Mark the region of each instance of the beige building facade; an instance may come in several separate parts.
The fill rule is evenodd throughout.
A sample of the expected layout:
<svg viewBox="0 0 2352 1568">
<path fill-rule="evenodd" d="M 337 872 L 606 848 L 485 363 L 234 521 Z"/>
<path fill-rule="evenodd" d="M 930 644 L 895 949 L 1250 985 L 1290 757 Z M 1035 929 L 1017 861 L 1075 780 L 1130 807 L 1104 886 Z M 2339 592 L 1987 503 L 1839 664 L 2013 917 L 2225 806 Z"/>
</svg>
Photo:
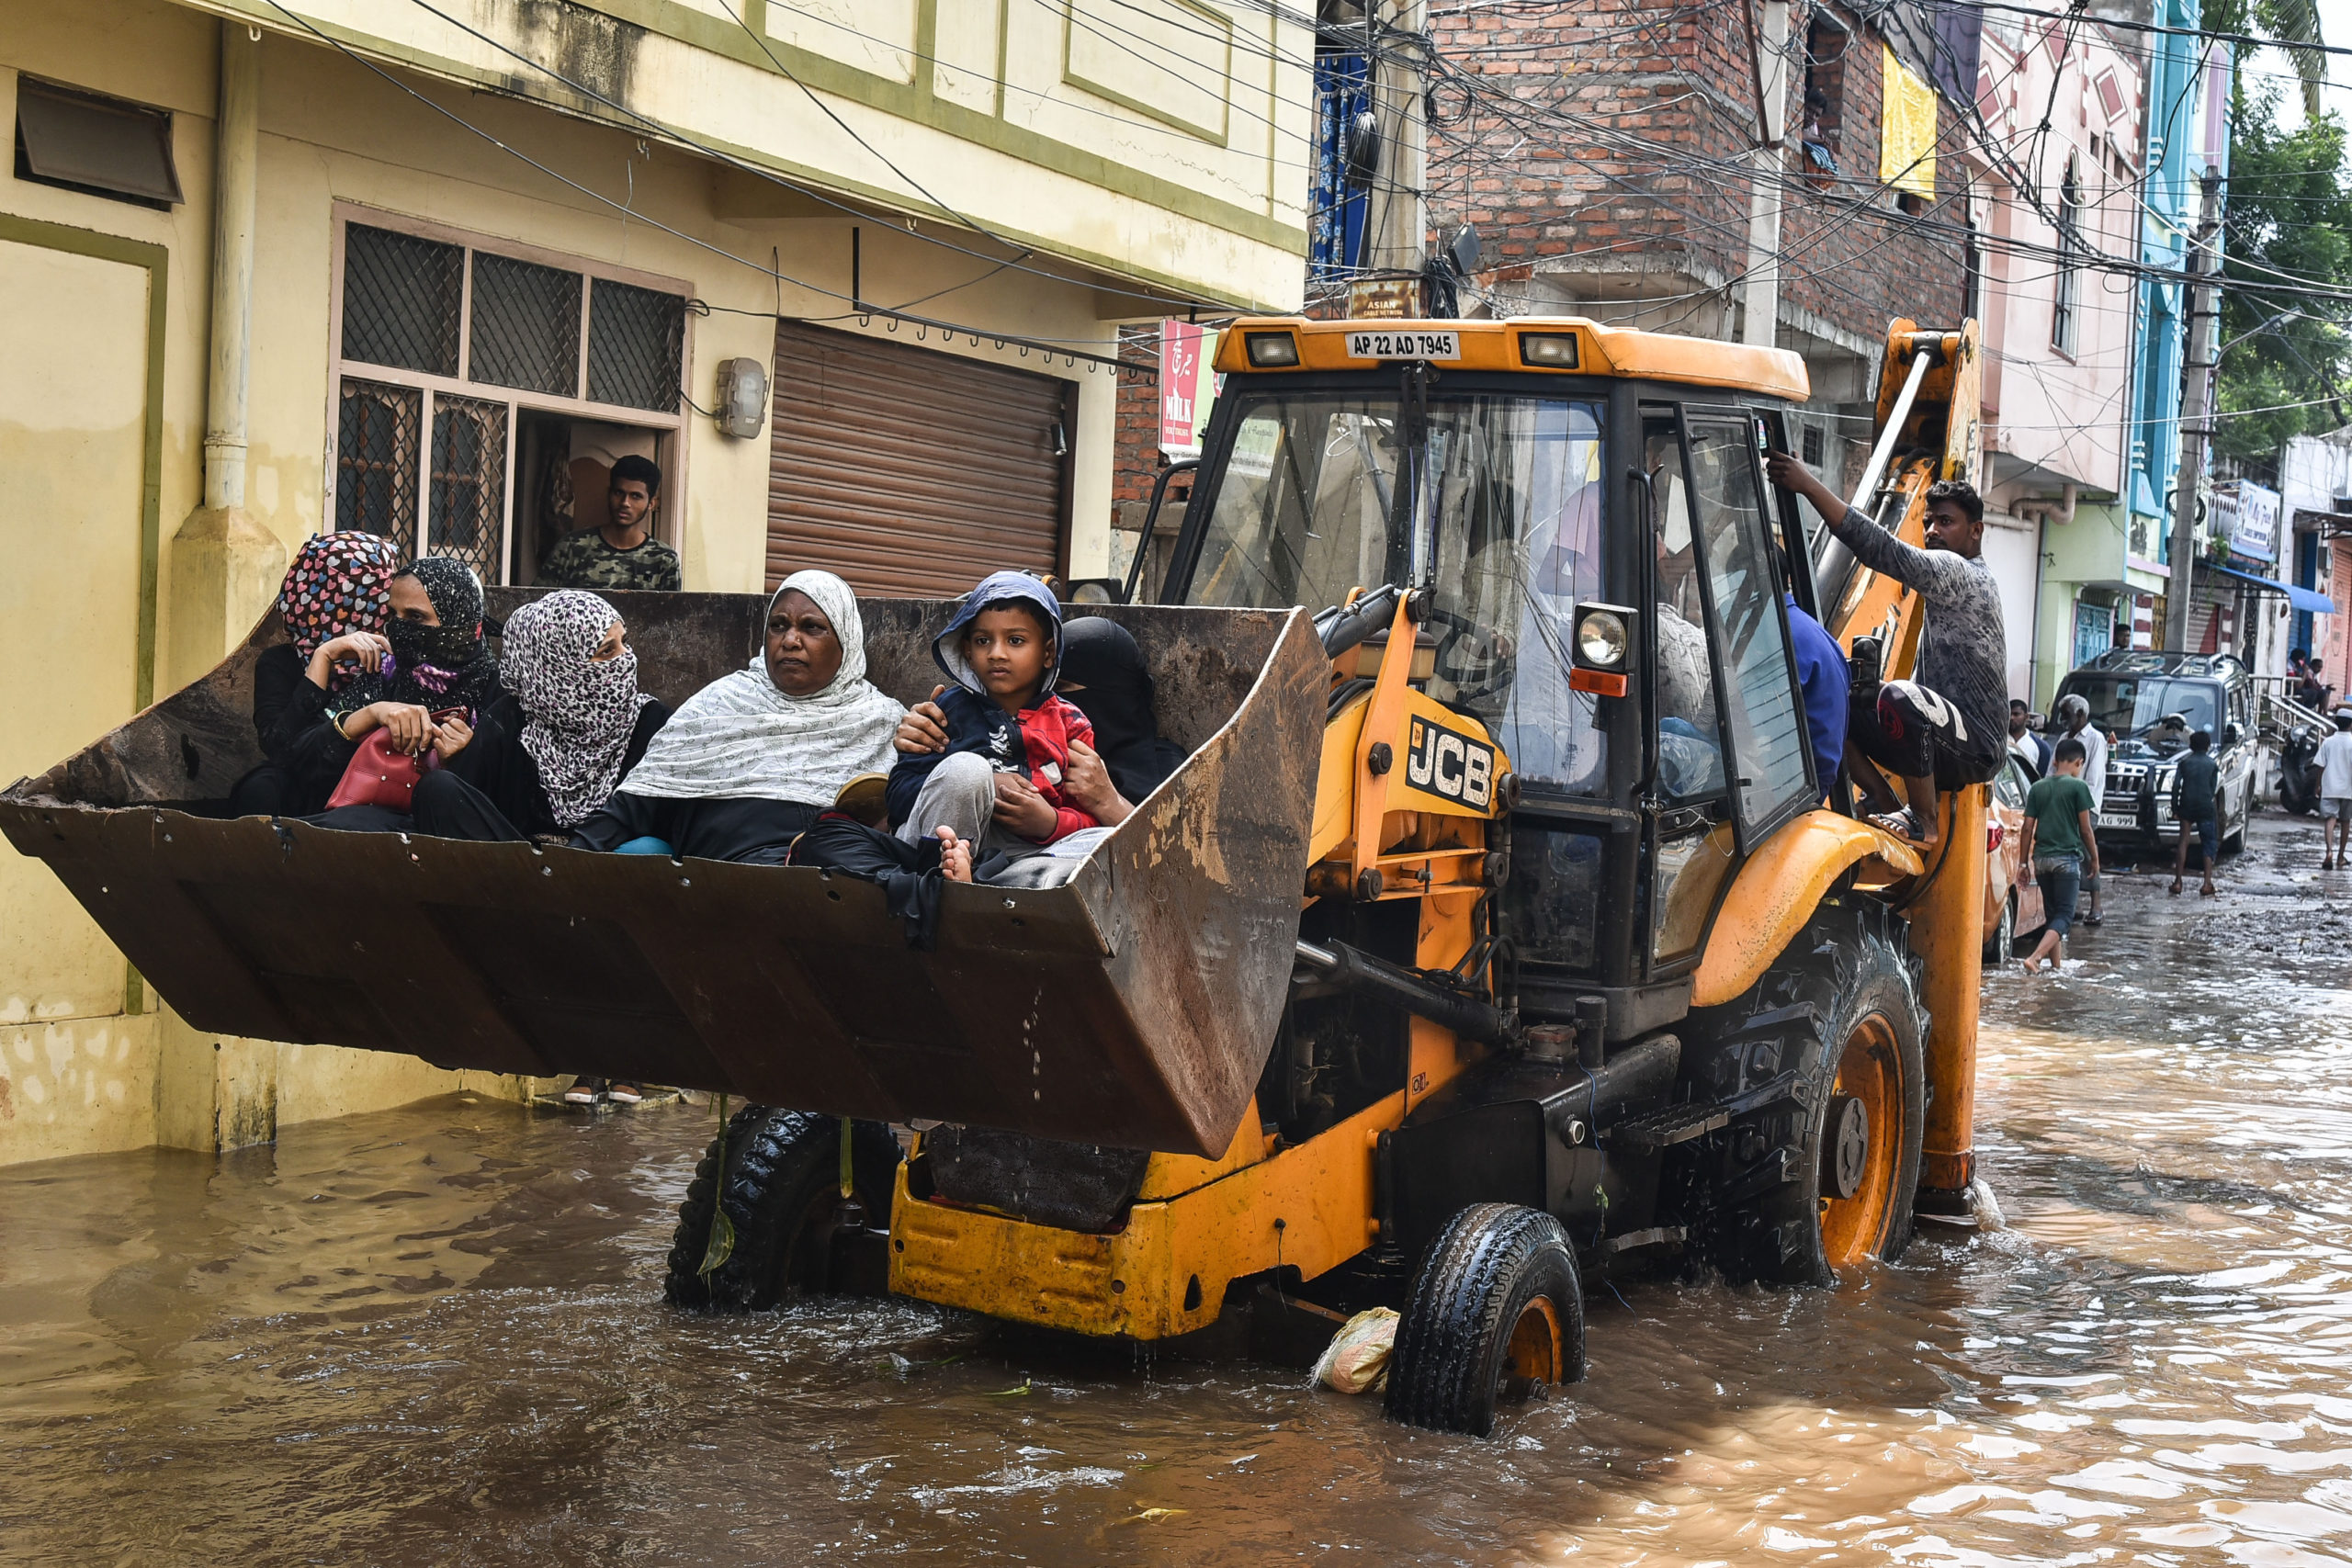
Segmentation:
<svg viewBox="0 0 2352 1568">
<path fill-rule="evenodd" d="M 598 465 L 639 451 L 665 469 L 657 532 L 681 552 L 686 589 L 756 592 L 798 564 L 833 565 L 870 592 L 932 592 L 976 564 L 1033 566 L 1082 578 L 1108 570 L 1117 326 L 1191 304 L 1294 308 L 1303 277 L 1312 37 L 1250 4 L 1037 5 L 1032 0 L 0 0 L 0 107 L 16 120 L 19 152 L 0 197 L 0 443 L 13 492 L 0 532 L 0 779 L 37 773 L 217 662 L 264 614 L 300 541 L 337 525 L 390 532 L 407 549 L 466 555 L 490 581 L 527 582 L 552 539 L 597 521 Z M 279 1123 L 399 1103 L 459 1087 L 519 1097 L 532 1086 L 444 1073 L 401 1058 L 198 1035 L 154 998 L 43 867 L 0 856 L 0 1163 L 160 1144 L 213 1149 L 268 1139 Z M 769 384 L 752 430 L 720 399 L 749 362 Z"/>
</svg>

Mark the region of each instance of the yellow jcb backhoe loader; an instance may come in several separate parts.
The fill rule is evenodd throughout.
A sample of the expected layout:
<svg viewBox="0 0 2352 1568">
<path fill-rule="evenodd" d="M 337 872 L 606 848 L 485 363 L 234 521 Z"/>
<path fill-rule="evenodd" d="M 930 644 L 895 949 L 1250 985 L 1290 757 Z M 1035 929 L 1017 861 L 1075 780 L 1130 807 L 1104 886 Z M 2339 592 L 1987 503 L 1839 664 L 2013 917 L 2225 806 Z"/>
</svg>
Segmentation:
<svg viewBox="0 0 2352 1568">
<path fill-rule="evenodd" d="M 1792 502 L 1762 476 L 1806 377 L 1792 354 L 1625 331 L 1578 320 L 1336 321 L 1242 321 L 1219 344 L 1225 380 L 1160 603 L 1098 608 L 1134 631 L 1158 679 L 1161 723 L 1191 756 L 1059 888 L 945 887 L 933 946 L 912 949 L 876 886 L 822 872 L 366 834 L 217 813 L 254 749 L 243 706 L 269 622 L 221 669 L 46 774 L 0 794 L 0 829 L 51 864 L 165 998 L 199 1029 L 413 1052 L 452 1066 L 619 1074 L 744 1095 L 685 1200 L 667 1286 L 680 1305 L 756 1307 L 804 1290 L 874 1289 L 1081 1335 L 1295 1352 L 1372 1302 L 1402 1307 L 1386 1407 L 1403 1422 L 1485 1433 L 1503 1399 L 1582 1374 L 1582 1281 L 1599 1271 L 1690 1259 L 1738 1279 L 1815 1285 L 1904 1248 L 1918 1212 L 1965 1213 L 1984 851 L 1982 788 L 1953 795 L 1931 861 L 1851 815 L 1812 761 L 1791 652 L 1783 588 L 1847 642 L 1870 634 L 1901 674 L 1918 637 L 1915 597 L 1809 543 Z M 1894 325 L 1868 505 L 1916 544 L 1931 479 L 1966 474 L 1975 445 L 1975 335 Z M 739 660 L 762 608 L 752 596 L 619 595 L 650 688 L 675 699 Z M 928 643 L 952 605 L 866 603 L 873 678 L 904 700 L 928 690 Z"/>
</svg>

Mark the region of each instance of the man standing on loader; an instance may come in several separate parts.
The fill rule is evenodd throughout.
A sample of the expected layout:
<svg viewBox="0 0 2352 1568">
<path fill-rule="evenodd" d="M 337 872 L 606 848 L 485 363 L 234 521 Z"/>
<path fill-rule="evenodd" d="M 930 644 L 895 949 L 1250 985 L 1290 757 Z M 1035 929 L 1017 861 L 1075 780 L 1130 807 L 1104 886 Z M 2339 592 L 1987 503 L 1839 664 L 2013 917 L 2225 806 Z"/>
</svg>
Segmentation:
<svg viewBox="0 0 2352 1568">
<path fill-rule="evenodd" d="M 2000 765 L 2006 745 L 2005 633 L 1997 584 L 1981 556 L 1983 502 L 1973 487 L 1962 481 L 1940 481 L 1928 488 L 1925 550 L 1911 546 L 1843 502 L 1790 455 L 1775 451 L 1767 461 L 1771 482 L 1806 499 L 1860 564 L 1905 584 L 1921 595 L 1924 614 L 1913 678 L 1882 682 L 1873 701 L 1857 700 L 1849 707 L 1846 772 L 1871 800 L 1878 824 L 1928 849 L 1941 834 L 1936 793 L 1988 781 Z M 1902 777 L 1908 804 L 1898 801 L 1879 768 Z"/>
</svg>

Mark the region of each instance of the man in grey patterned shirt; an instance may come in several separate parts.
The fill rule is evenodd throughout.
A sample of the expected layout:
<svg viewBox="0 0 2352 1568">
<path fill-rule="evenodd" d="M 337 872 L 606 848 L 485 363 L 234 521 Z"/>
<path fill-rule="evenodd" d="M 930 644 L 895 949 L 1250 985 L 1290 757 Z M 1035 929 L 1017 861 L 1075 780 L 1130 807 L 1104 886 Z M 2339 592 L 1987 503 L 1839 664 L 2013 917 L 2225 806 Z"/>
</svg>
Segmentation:
<svg viewBox="0 0 2352 1568">
<path fill-rule="evenodd" d="M 1773 483 L 1805 497 L 1860 564 L 1911 587 L 1923 601 L 1923 622 L 1913 678 L 1884 682 L 1874 694 L 1858 691 L 1849 709 L 1846 770 L 1878 810 L 1872 819 L 1928 848 L 1939 840 L 1937 793 L 1990 780 L 2005 755 L 2007 721 L 2006 639 L 1998 587 L 1981 554 L 1984 507 L 1980 495 L 1964 481 L 1940 481 L 1928 488 L 1925 549 L 1911 546 L 1846 504 L 1789 455 L 1774 452 L 1767 462 Z M 1882 768 L 1903 778 L 1909 803 L 1905 812 L 1881 773 Z"/>
</svg>

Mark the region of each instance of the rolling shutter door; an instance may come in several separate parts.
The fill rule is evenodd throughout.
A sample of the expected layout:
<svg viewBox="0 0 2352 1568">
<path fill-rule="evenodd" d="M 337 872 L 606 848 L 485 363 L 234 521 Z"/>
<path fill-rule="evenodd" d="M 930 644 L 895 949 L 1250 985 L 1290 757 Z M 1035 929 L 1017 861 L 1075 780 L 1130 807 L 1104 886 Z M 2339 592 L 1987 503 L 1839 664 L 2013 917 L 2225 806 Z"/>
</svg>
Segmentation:
<svg viewBox="0 0 2352 1568">
<path fill-rule="evenodd" d="M 786 322 L 779 324 L 775 369 L 766 572 L 771 588 L 794 570 L 815 568 L 837 572 L 862 594 L 952 598 L 999 569 L 1060 570 L 1068 491 L 1066 457 L 1057 454 L 1056 425 L 1067 420 L 1069 382 L 879 338 Z"/>
</svg>

